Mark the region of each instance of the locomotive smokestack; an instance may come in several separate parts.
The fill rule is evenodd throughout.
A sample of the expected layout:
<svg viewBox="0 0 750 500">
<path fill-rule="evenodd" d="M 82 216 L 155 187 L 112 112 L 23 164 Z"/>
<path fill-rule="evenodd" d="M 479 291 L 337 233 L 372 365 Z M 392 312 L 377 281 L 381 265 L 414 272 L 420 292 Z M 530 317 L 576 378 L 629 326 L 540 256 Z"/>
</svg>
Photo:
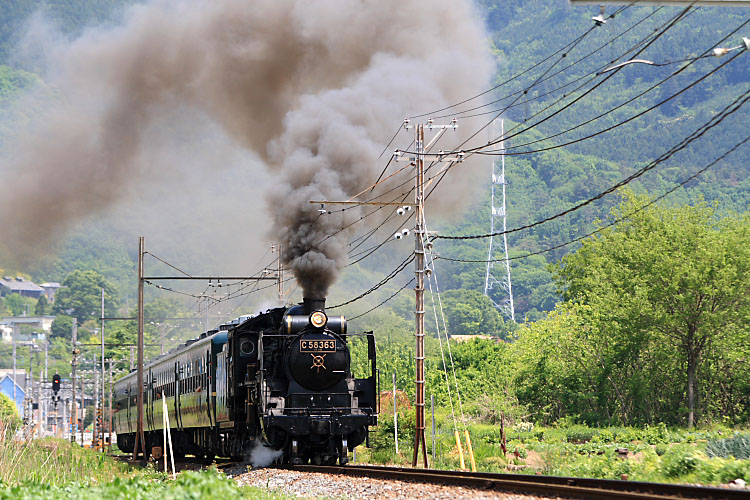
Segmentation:
<svg viewBox="0 0 750 500">
<path fill-rule="evenodd" d="M 325 306 L 326 298 L 314 298 L 304 297 L 303 302 L 306 314 L 310 314 L 315 311 L 325 311 Z"/>
</svg>

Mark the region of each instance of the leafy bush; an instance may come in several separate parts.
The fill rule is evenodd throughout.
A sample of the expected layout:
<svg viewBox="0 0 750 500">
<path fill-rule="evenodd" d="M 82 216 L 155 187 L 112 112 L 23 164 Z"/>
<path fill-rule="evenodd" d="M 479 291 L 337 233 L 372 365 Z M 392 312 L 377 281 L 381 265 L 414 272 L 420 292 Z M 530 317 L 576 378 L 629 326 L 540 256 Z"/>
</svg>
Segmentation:
<svg viewBox="0 0 750 500">
<path fill-rule="evenodd" d="M 701 483 L 727 483 L 736 479 L 742 479 L 746 481 L 750 481 L 750 461 L 744 460 L 728 459 L 720 459 L 716 458 L 714 459 L 706 460 L 699 462 L 696 468 L 696 476 Z"/>
<path fill-rule="evenodd" d="M 663 455 L 660 470 L 666 477 L 674 478 L 686 475 L 694 471 L 700 462 L 700 458 L 693 447 L 677 446 L 672 448 Z"/>
<path fill-rule="evenodd" d="M 610 430 L 606 429 L 602 429 L 599 433 L 592 438 L 592 442 L 597 443 L 611 443 L 615 442 L 615 436 Z"/>
<path fill-rule="evenodd" d="M 10 398 L 4 394 L 0 393 L 0 437 L 7 438 L 12 438 L 21 424 L 21 419 L 16 406 Z"/>
<path fill-rule="evenodd" d="M 594 436 L 599 434 L 599 430 L 580 425 L 570 426 L 566 431 L 566 438 L 568 442 L 573 443 L 585 443 L 591 440 Z"/>
<path fill-rule="evenodd" d="M 655 445 L 654 451 L 659 457 L 663 456 L 668 450 L 669 449 L 667 445 L 663 443 L 658 443 L 660 444 Z"/>
<path fill-rule="evenodd" d="M 666 425 L 662 421 L 655 426 L 651 426 L 647 425 L 643 433 L 643 439 L 646 443 L 654 445 L 661 443 L 667 443 L 671 442 L 672 437 Z"/>
<path fill-rule="evenodd" d="M 719 457 L 724 458 L 733 457 L 740 460 L 746 460 L 750 459 L 750 435 L 738 434 L 730 438 L 714 440 L 709 441 L 706 447 L 706 454 L 710 457 Z"/>
</svg>

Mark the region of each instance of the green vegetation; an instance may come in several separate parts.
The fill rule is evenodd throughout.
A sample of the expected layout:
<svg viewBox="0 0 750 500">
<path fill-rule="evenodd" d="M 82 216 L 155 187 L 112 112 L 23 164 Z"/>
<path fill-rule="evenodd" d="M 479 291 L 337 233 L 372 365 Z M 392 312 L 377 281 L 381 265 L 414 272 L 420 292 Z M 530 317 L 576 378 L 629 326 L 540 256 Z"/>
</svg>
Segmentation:
<svg viewBox="0 0 750 500">
<path fill-rule="evenodd" d="M 102 275 L 95 271 L 90 270 L 82 271 L 77 270 L 69 274 L 62 283 L 63 287 L 57 293 L 54 310 L 58 313 L 64 313 L 76 317 L 80 321 L 85 321 L 93 317 L 101 316 L 102 299 L 104 300 L 105 314 L 112 315 L 117 311 L 118 297 L 114 288 Z M 102 298 L 102 290 L 105 290 Z"/>
<path fill-rule="evenodd" d="M 509 236 L 512 272 L 518 325 L 506 321 L 483 294 L 484 263 L 437 260 L 442 305 L 436 300 L 434 316 L 445 318 L 450 334 L 485 334 L 496 339 L 446 344 L 438 339 L 430 294 L 427 298 L 427 394 L 435 396 L 438 413 L 438 466 L 458 466 L 451 412 L 466 414 L 481 470 L 536 470 L 546 473 L 632 479 L 719 483 L 748 475 L 748 435 L 732 433 L 750 425 L 750 277 L 749 150 L 744 148 L 654 206 L 647 202 L 672 188 L 732 146 L 749 118 L 744 108 L 698 142 L 630 185 L 630 191 L 607 197 L 565 217 Z M 544 139 L 614 108 L 659 82 L 679 66 L 648 68 L 629 66 L 577 105 L 509 140 L 509 147 L 530 143 L 547 151 L 507 158 L 508 224 L 513 228 L 548 217 L 600 192 L 637 170 L 694 130 L 746 88 L 750 73 L 746 54 L 704 82 L 634 122 L 597 137 L 556 150 L 552 147 L 616 124 L 672 94 L 717 65 L 715 57 L 703 59 L 639 99 L 558 138 Z M 101 287 L 106 289 L 107 314 L 131 317 L 135 294 L 134 244 L 101 221 L 87 221 L 56 248 L 54 256 L 31 271 L 34 280 L 59 281 L 69 286 L 57 298 L 50 350 L 50 372 L 69 373 L 71 314 L 83 323 L 78 332 L 82 342 L 95 342 Z M 597 7 L 570 6 L 567 0 L 477 0 L 498 64 L 498 84 L 527 68 L 588 30 Z M 407 406 L 414 393 L 413 295 L 405 291 L 382 307 L 352 322 L 350 332 L 376 331 L 382 390 L 389 388 L 393 372 L 400 392 L 401 457 L 393 457 L 393 425 L 386 400 L 371 451 L 360 451 L 363 459 L 400 462 L 409 456 L 414 411 Z M 630 7 L 583 39 L 564 59 L 575 62 L 620 34 L 624 36 L 561 75 L 539 83 L 506 113 L 505 130 L 522 130 L 559 97 L 558 86 L 590 74 L 676 14 L 677 8 Z M 26 0 L 0 7 L 0 63 L 13 64 L 12 48 L 32 12 L 41 9 L 67 35 L 75 36 L 89 25 L 110 21 L 128 0 L 88 0 L 77 2 Z M 700 55 L 746 18 L 745 11 L 700 9 L 670 29 L 640 57 L 660 62 Z M 194 316 L 194 302 L 171 300 L 150 287 L 147 291 L 146 343 L 170 345 L 195 335 L 203 326 L 165 319 Z M 402 257 L 406 247 L 390 245 L 345 270 L 329 298 L 329 305 L 350 299 L 378 282 Z M 89 488 L 63 480 L 59 486 L 30 485 L 29 492 L 55 487 L 54 496 L 134 494 L 140 490 L 168 497 L 162 478 L 138 477 Z M 41 79 L 17 67 L 0 66 L 0 109 L 25 114 L 36 113 L 22 98 Z M 461 221 L 428 228 L 452 235 L 483 234 L 489 229 L 489 195 L 485 187 Z M 435 240 L 435 249 L 441 256 L 480 261 L 487 257 L 487 239 L 461 241 Z M 409 279 L 403 276 L 339 312 L 353 317 L 381 303 Z M 203 269 L 221 264 L 222 252 L 188 247 L 176 240 L 172 249 L 186 262 L 207 255 Z M 107 323 L 106 342 L 125 346 L 134 342 L 135 321 Z M 495 91 L 494 99 L 526 88 L 554 63 L 553 59 Z M 1 312 L 48 311 L 50 305 L 9 295 L 0 302 Z M 367 373 L 364 341 L 353 337 L 353 366 L 359 377 Z M 42 361 L 21 348 L 17 363 L 37 373 Z M 195 476 L 196 484 L 178 486 L 185 495 L 217 480 L 214 476 Z M 255 311 L 267 304 L 256 295 L 232 315 Z M 110 347 L 105 355 L 119 358 L 117 369 L 127 369 L 127 350 Z M 509 456 L 501 454 L 499 422 L 506 424 Z M 1 345 L 0 364 L 10 367 L 10 346 Z M 12 496 L 23 479 L 12 479 L 3 494 Z M 631 452 L 625 459 L 614 451 L 624 446 Z M 648 21 L 628 33 L 624 31 L 647 16 Z M 0 140 L 14 131 L 1 129 Z M 160 351 L 152 344 L 146 356 Z M 600 228 L 596 235 L 575 241 Z"/>
<path fill-rule="evenodd" d="M 750 461 L 739 459 L 733 455 L 715 456 L 710 450 L 716 441 L 746 439 L 747 435 L 738 434 L 730 438 L 732 431 L 719 427 L 708 430 L 690 431 L 667 427 L 663 424 L 641 428 L 627 427 L 595 428 L 563 421 L 557 426 L 545 427 L 523 422 L 506 426 L 507 454 L 503 454 L 501 446 L 502 437 L 498 426 L 474 423 L 468 424 L 478 471 L 491 472 L 516 472 L 526 474 L 542 473 L 552 475 L 620 479 L 626 476 L 628 480 L 712 484 L 725 484 L 736 479 L 750 480 Z M 400 455 L 394 455 L 393 439 L 392 406 L 388 404 L 384 408 L 381 424 L 371 438 L 373 448 L 358 447 L 358 461 L 407 465 L 411 460 L 413 428 L 408 426 L 413 419 L 413 410 L 399 411 Z M 453 424 L 449 414 L 442 410 L 437 416 L 435 457 L 430 457 L 432 467 L 455 469 L 460 467 L 459 453 L 455 443 Z M 471 466 L 460 421 L 458 427 L 461 437 L 466 468 Z M 431 426 L 428 419 L 427 437 L 428 449 L 431 451 Z"/>
<path fill-rule="evenodd" d="M 181 472 L 173 482 L 169 477 L 150 466 L 144 469 L 135 468 L 100 453 L 74 445 L 67 441 L 56 439 L 47 439 L 35 441 L 20 441 L 11 438 L 12 434 L 6 431 L 0 443 L 0 499 L 36 499 L 43 498 L 66 499 L 131 499 L 162 498 L 168 499 L 199 498 L 203 499 L 250 498 L 266 500 L 285 500 L 293 497 L 276 494 L 258 488 L 240 487 L 232 480 L 214 470 Z"/>
<path fill-rule="evenodd" d="M 4 394 L 0 393 L 0 437 L 7 436 L 12 436 L 21 424 L 21 419 L 16 406 L 10 398 Z"/>
<path fill-rule="evenodd" d="M 14 432 L 6 431 L 0 444 L 0 479 L 4 485 L 16 485 L 30 483 L 59 486 L 65 485 L 72 482 L 85 481 L 90 485 L 109 481 L 112 477 L 128 474 L 127 465 L 60 439 L 28 440 L 13 439 Z"/>
<path fill-rule="evenodd" d="M 26 500 L 44 498 L 50 498 L 66 500 L 83 500 L 116 499 L 135 500 L 155 498 L 173 500 L 190 498 L 212 500 L 223 500 L 229 498 L 248 498 L 262 500 L 287 500 L 295 497 L 273 493 L 263 489 L 238 486 L 233 480 L 214 471 L 205 471 L 201 472 L 187 471 L 181 473 L 175 481 L 167 480 L 157 474 L 141 475 L 124 479 L 117 478 L 102 484 L 92 484 L 73 483 L 62 486 L 58 486 L 36 483 L 26 483 L 15 486 L 0 487 L 0 499 Z"/>
<path fill-rule="evenodd" d="M 115 19 L 118 9 L 125 5 L 136 3 L 136 0 L 78 0 L 74 2 L 69 2 L 57 0 L 16 0 L 0 4 L 0 64 L 12 59 L 14 46 L 21 40 L 23 27 L 28 23 L 31 16 L 36 13 L 41 13 L 65 34 L 72 35 L 80 34 L 85 27 L 103 23 Z"/>
</svg>

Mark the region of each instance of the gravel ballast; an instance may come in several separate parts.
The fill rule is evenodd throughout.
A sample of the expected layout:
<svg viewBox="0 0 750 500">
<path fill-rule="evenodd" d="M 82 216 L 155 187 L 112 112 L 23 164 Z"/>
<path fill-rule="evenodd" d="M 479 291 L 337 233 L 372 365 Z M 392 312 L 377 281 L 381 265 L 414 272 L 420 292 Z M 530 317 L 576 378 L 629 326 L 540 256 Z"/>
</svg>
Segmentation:
<svg viewBox="0 0 750 500">
<path fill-rule="evenodd" d="M 417 500 L 436 499 L 452 500 L 457 499 L 488 500 L 492 499 L 515 500 L 530 500 L 550 497 L 510 493 L 492 492 L 469 488 L 400 481 L 391 481 L 379 479 L 272 469 L 256 469 L 245 472 L 243 468 L 232 470 L 224 470 L 241 485 L 245 485 L 268 489 L 275 492 L 307 498 L 317 498 L 322 497 L 358 500 L 387 499 L 413 499 Z"/>
</svg>

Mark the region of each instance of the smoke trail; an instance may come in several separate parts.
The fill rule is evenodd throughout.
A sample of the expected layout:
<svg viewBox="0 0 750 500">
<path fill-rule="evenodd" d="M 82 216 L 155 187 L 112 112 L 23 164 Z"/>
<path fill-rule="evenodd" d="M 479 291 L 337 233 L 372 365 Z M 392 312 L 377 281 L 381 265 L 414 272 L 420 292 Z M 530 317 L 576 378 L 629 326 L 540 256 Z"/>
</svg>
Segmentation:
<svg viewBox="0 0 750 500">
<path fill-rule="evenodd" d="M 0 183 L 13 188 L 0 197 L 0 224 L 11 252 L 23 256 L 76 219 L 98 212 L 133 194 L 129 188 L 135 181 L 154 174 L 152 130 L 181 108 L 193 109 L 221 128 L 238 146 L 255 152 L 278 171 L 280 182 L 267 193 L 273 238 L 284 242 L 286 258 L 307 296 L 324 296 L 345 258 L 346 231 L 326 239 L 326 235 L 359 217 L 356 210 L 323 217 L 307 202 L 312 199 L 345 199 L 372 183 L 383 165 L 376 158 L 397 124 L 409 113 L 437 108 L 475 93 L 486 85 L 490 69 L 481 27 L 468 0 L 383 0 L 378 2 L 279 0 L 217 0 L 210 2 L 182 0 L 157 0 L 130 8 L 120 28 L 92 30 L 68 44 L 46 45 L 34 37 L 45 30 L 31 30 L 28 38 L 45 47 L 47 67 L 44 79 L 60 97 L 12 142 L 0 164 Z M 222 165 L 205 165 L 210 170 Z"/>
</svg>

